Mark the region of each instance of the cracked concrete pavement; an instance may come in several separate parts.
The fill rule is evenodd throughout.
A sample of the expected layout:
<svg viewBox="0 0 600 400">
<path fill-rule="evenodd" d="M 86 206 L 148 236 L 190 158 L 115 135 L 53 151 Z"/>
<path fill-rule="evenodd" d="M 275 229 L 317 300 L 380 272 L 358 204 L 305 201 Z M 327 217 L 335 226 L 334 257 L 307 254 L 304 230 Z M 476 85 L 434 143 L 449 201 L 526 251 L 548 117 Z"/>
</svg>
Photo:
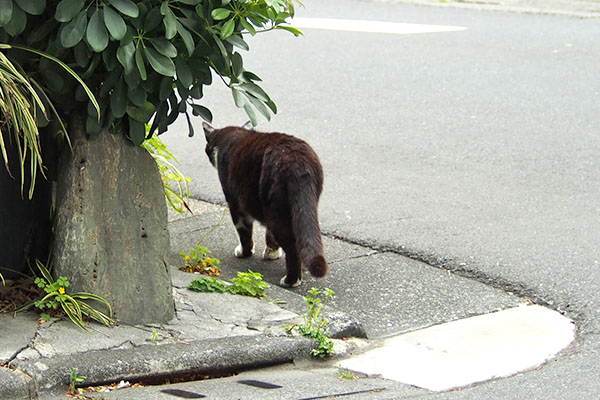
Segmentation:
<svg viewBox="0 0 600 400">
<path fill-rule="evenodd" d="M 0 341 L 0 365 L 8 368 L 0 368 L 0 398 L 27 398 L 34 394 L 66 389 L 70 368 L 78 368 L 80 374 L 87 377 L 89 382 L 103 383 L 126 378 L 150 379 L 170 375 L 184 375 L 192 371 L 203 371 L 207 374 L 217 371 L 288 361 L 302 353 L 309 354 L 311 343 L 306 339 L 289 335 L 283 325 L 298 322 L 298 315 L 265 300 L 228 294 L 196 293 L 186 289 L 190 281 L 198 276 L 171 269 L 177 317 L 165 325 L 121 326 L 109 328 L 96 324 L 90 325 L 87 333 L 68 321 L 55 319 L 42 324 L 38 324 L 38 315 L 33 312 L 24 312 L 16 315 L 0 314 L 0 321 L 3 331 Z M 175 359 L 195 359 L 195 363 L 176 365 Z M 264 347 L 265 351 L 257 358 L 247 353 Z M 225 358 L 222 353 L 236 349 L 238 353 Z M 220 362 L 222 358 L 229 360 L 231 364 Z M 140 352 L 148 354 L 140 359 Z"/>
</svg>

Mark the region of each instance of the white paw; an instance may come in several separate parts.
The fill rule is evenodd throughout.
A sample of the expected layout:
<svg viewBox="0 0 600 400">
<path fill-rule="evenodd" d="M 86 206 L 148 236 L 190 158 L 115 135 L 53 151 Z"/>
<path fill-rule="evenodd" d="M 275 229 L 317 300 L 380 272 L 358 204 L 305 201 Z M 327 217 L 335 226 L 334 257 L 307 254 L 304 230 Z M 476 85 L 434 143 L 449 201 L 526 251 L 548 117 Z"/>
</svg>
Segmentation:
<svg viewBox="0 0 600 400">
<path fill-rule="evenodd" d="M 280 280 L 280 285 L 284 287 L 289 287 L 294 288 L 299 286 L 302 282 L 302 281 L 303 280 L 299 279 L 291 285 L 285 282 L 287 275 Z"/>
<path fill-rule="evenodd" d="M 263 256 L 262 256 L 264 260 L 275 260 L 281 258 L 283 255 L 283 250 L 280 248 L 273 250 L 268 247 L 264 249 Z"/>
<path fill-rule="evenodd" d="M 235 248 L 234 253 L 234 255 L 239 258 L 244 258 L 243 248 L 241 244 L 240 244 Z M 254 244 L 251 251 L 251 255 L 253 255 L 255 252 Z"/>
</svg>

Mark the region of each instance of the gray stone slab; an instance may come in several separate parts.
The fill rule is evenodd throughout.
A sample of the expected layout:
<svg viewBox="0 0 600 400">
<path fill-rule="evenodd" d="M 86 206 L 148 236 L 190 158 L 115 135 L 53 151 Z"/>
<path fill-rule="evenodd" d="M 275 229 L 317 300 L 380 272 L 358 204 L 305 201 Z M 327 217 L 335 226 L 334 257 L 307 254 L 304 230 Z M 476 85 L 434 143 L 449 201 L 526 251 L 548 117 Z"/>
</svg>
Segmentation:
<svg viewBox="0 0 600 400">
<path fill-rule="evenodd" d="M 4 399 L 17 400 L 34 398 L 35 389 L 34 391 L 33 382 L 23 373 L 4 367 L 0 367 L 0 399 Z"/>
<path fill-rule="evenodd" d="M 34 313 L 20 313 L 15 316 L 3 312 L 0 316 L 0 363 L 6 363 L 17 355 L 18 352 L 25 348 L 34 337 L 38 326 L 37 322 L 38 316 Z"/>
</svg>

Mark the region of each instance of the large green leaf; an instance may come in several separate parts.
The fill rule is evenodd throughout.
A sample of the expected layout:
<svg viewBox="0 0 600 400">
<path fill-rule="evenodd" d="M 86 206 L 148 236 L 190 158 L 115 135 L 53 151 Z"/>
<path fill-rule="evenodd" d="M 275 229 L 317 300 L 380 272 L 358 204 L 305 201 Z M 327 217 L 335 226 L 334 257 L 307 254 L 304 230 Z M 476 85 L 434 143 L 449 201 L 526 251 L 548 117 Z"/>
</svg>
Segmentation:
<svg viewBox="0 0 600 400">
<path fill-rule="evenodd" d="M 8 34 L 14 37 L 22 33 L 26 27 L 27 21 L 27 17 L 25 12 L 18 6 L 13 6 L 12 17 L 8 23 L 4 27 L 4 28 Z"/>
<path fill-rule="evenodd" d="M 243 107 L 246 113 L 250 119 L 253 126 L 255 126 L 258 124 L 258 120 L 256 115 L 250 104 L 245 104 Z"/>
<path fill-rule="evenodd" d="M 7 24 L 11 19 L 13 12 L 13 4 L 12 0 L 0 0 L 0 27 L 1 27 Z"/>
<path fill-rule="evenodd" d="M 212 114 L 209 109 L 205 107 L 200 105 L 192 104 L 192 111 L 193 115 L 198 116 L 200 116 L 205 120 L 210 123 L 211 122 L 213 117 Z"/>
<path fill-rule="evenodd" d="M 115 117 L 120 118 L 124 116 L 127 110 L 127 98 L 125 85 L 121 80 L 116 86 L 110 97 L 110 104 L 111 110 Z"/>
<path fill-rule="evenodd" d="M 234 87 L 231 88 L 232 92 L 232 97 L 233 95 L 235 105 L 239 108 L 243 107 L 246 103 L 246 100 L 244 96 L 242 91 Z"/>
<path fill-rule="evenodd" d="M 46 5 L 46 0 L 15 0 L 21 9 L 29 14 L 36 15 L 40 15 L 44 12 Z"/>
<path fill-rule="evenodd" d="M 166 39 L 170 40 L 176 35 L 177 31 L 177 21 L 172 11 L 166 6 L 166 13 L 164 14 L 163 21 L 165 29 L 165 35 Z M 167 4 L 168 3 L 163 3 L 163 6 Z M 161 9 L 162 12 L 162 6 Z"/>
<path fill-rule="evenodd" d="M 153 7 L 148 13 L 145 18 L 144 23 L 144 31 L 148 32 L 152 31 L 159 26 L 163 19 L 163 17 L 160 12 L 160 7 Z"/>
<path fill-rule="evenodd" d="M 145 126 L 145 122 L 140 122 L 130 117 L 129 118 L 129 139 L 136 145 L 141 145 L 146 137 Z"/>
<path fill-rule="evenodd" d="M 167 99 L 171 94 L 173 90 L 173 79 L 170 77 L 163 77 L 160 84 L 159 93 L 159 99 L 161 102 Z"/>
<path fill-rule="evenodd" d="M 240 21 L 242 25 L 250 34 L 254 36 L 256 34 L 256 30 L 254 26 L 248 22 L 245 18 L 241 18 Z"/>
<path fill-rule="evenodd" d="M 62 22 L 67 22 L 72 20 L 81 10 L 83 8 L 84 2 L 83 0 L 62 0 L 57 5 L 54 17 L 57 21 Z"/>
<path fill-rule="evenodd" d="M 242 74 L 243 70 L 243 62 L 242 58 L 240 54 L 236 52 L 231 56 L 231 60 L 233 73 L 235 77 L 239 77 Z"/>
<path fill-rule="evenodd" d="M 108 32 L 104 23 L 103 16 L 100 9 L 96 9 L 92 15 L 87 26 L 86 34 L 86 38 L 88 42 L 92 48 L 95 52 L 102 52 L 108 45 L 109 40 L 108 36 Z"/>
<path fill-rule="evenodd" d="M 222 27 L 220 33 L 221 37 L 223 40 L 231 36 L 235 28 L 235 21 L 234 19 L 230 19 L 225 22 Z"/>
<path fill-rule="evenodd" d="M 125 22 L 121 16 L 114 10 L 110 6 L 106 5 L 103 9 L 104 23 L 110 34 L 113 38 L 117 40 L 121 40 L 125 35 L 127 31 L 127 27 Z"/>
<path fill-rule="evenodd" d="M 137 5 L 133 2 L 129 0 L 108 0 L 109 3 L 120 12 L 130 17 L 135 18 L 139 17 L 139 9 Z"/>
<path fill-rule="evenodd" d="M 49 19 L 40 24 L 33 28 L 31 33 L 29 37 L 28 36 L 28 41 L 30 45 L 38 42 L 48 37 L 53 30 L 54 30 L 56 26 L 56 21 Z"/>
<path fill-rule="evenodd" d="M 174 76 L 176 72 L 175 65 L 171 59 L 159 53 L 154 49 L 147 46 L 144 50 L 144 54 L 148 60 L 153 69 L 160 74 L 166 76 Z"/>
<path fill-rule="evenodd" d="M 147 74 L 144 61 L 142 48 L 140 47 L 136 49 L 135 56 L 135 62 L 138 70 L 141 78 L 144 82 L 147 78 Z"/>
<path fill-rule="evenodd" d="M 157 38 L 153 39 L 149 39 L 154 48 L 161 54 L 167 57 L 171 58 L 175 58 L 177 55 L 177 50 L 175 46 L 169 41 L 164 38 Z"/>
<path fill-rule="evenodd" d="M 175 63 L 177 75 L 177 78 L 181 83 L 184 87 L 188 88 L 192 85 L 193 81 L 193 76 L 190 68 L 188 64 L 179 57 L 175 59 Z"/>
<path fill-rule="evenodd" d="M 226 41 L 237 47 L 246 51 L 248 51 L 249 47 L 247 43 L 243 40 L 241 36 L 237 35 L 233 35 L 229 37 L 228 37 Z"/>
<path fill-rule="evenodd" d="M 126 74 L 130 74 L 135 67 L 135 46 L 132 41 L 127 44 L 120 46 L 117 52 L 117 58 L 118 60 L 124 68 Z"/>
<path fill-rule="evenodd" d="M 135 106 L 131 105 L 127 107 L 127 113 L 130 118 L 143 123 L 147 123 L 150 119 L 156 110 L 155 106 L 151 102 L 147 101 L 141 106 Z"/>
<path fill-rule="evenodd" d="M 218 9 L 214 9 L 211 13 L 212 18 L 215 20 L 222 20 L 226 19 L 230 15 L 232 11 L 228 9 L 222 8 L 216 8 Z"/>
<path fill-rule="evenodd" d="M 245 92 L 246 97 L 249 99 L 251 104 L 268 120 L 270 120 L 271 116 L 271 114 L 268 109 L 262 101 L 247 92 Z"/>
<path fill-rule="evenodd" d="M 76 17 L 67 24 L 64 27 L 60 32 L 60 41 L 64 48 L 69 48 L 73 47 L 76 45 L 82 40 L 87 28 L 87 14 L 85 10 L 81 10 Z"/>
<path fill-rule="evenodd" d="M 137 88 L 133 88 L 129 87 L 128 90 L 127 96 L 130 101 L 136 106 L 140 107 L 144 105 L 145 104 L 147 100 L 146 91 L 140 86 L 135 87 Z"/>
<path fill-rule="evenodd" d="M 93 136 L 97 135 L 100 132 L 101 128 L 100 122 L 98 121 L 96 117 L 88 116 L 86 120 L 86 131 L 88 135 Z"/>
<path fill-rule="evenodd" d="M 194 53 L 195 47 L 195 43 L 193 38 L 190 32 L 178 21 L 176 23 L 176 28 L 185 46 L 189 56 L 190 56 Z"/>
<path fill-rule="evenodd" d="M 250 93 L 264 102 L 268 102 L 270 99 L 268 95 L 264 92 L 264 90 L 257 85 L 253 83 L 242 83 L 240 86 L 245 90 Z"/>
</svg>

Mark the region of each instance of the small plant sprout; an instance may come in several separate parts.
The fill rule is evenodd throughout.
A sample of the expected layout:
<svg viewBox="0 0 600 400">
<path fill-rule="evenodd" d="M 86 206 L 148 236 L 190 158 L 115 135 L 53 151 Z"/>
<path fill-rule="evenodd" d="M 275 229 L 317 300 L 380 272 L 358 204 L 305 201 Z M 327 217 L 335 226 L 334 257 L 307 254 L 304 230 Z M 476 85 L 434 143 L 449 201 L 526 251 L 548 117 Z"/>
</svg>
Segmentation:
<svg viewBox="0 0 600 400">
<path fill-rule="evenodd" d="M 338 371 L 338 375 L 341 381 L 342 380 L 357 380 L 358 378 L 353 372 L 347 369 L 341 368 Z"/>
<path fill-rule="evenodd" d="M 159 337 L 159 333 L 156 328 L 153 327 L 152 330 L 151 337 L 151 341 L 152 345 L 156 345 L 158 341 Z"/>
<path fill-rule="evenodd" d="M 196 246 L 191 248 L 189 253 L 179 252 L 180 257 L 183 261 L 183 266 L 179 267 L 179 269 L 190 273 L 197 272 L 205 275 L 220 276 L 220 267 L 219 269 L 220 259 L 213 257 L 209 257 L 210 250 L 198 243 Z"/>
<path fill-rule="evenodd" d="M 325 334 L 325 329 L 329 321 L 321 315 L 322 309 L 333 296 L 334 292 L 333 290 L 326 288 L 322 290 L 313 287 L 303 299 L 307 306 L 307 312 L 303 315 L 304 323 L 297 326 L 289 326 L 289 330 L 297 328 L 300 334 L 306 337 L 313 339 L 317 346 L 311 352 L 312 356 L 324 358 L 334 353 L 332 340 Z"/>
<path fill-rule="evenodd" d="M 76 368 L 71 368 L 70 371 L 70 380 L 69 393 L 73 395 L 75 395 L 80 394 L 78 389 L 76 387 L 83 382 L 86 378 L 85 376 L 80 376 L 78 373 L 78 369 Z"/>
</svg>

